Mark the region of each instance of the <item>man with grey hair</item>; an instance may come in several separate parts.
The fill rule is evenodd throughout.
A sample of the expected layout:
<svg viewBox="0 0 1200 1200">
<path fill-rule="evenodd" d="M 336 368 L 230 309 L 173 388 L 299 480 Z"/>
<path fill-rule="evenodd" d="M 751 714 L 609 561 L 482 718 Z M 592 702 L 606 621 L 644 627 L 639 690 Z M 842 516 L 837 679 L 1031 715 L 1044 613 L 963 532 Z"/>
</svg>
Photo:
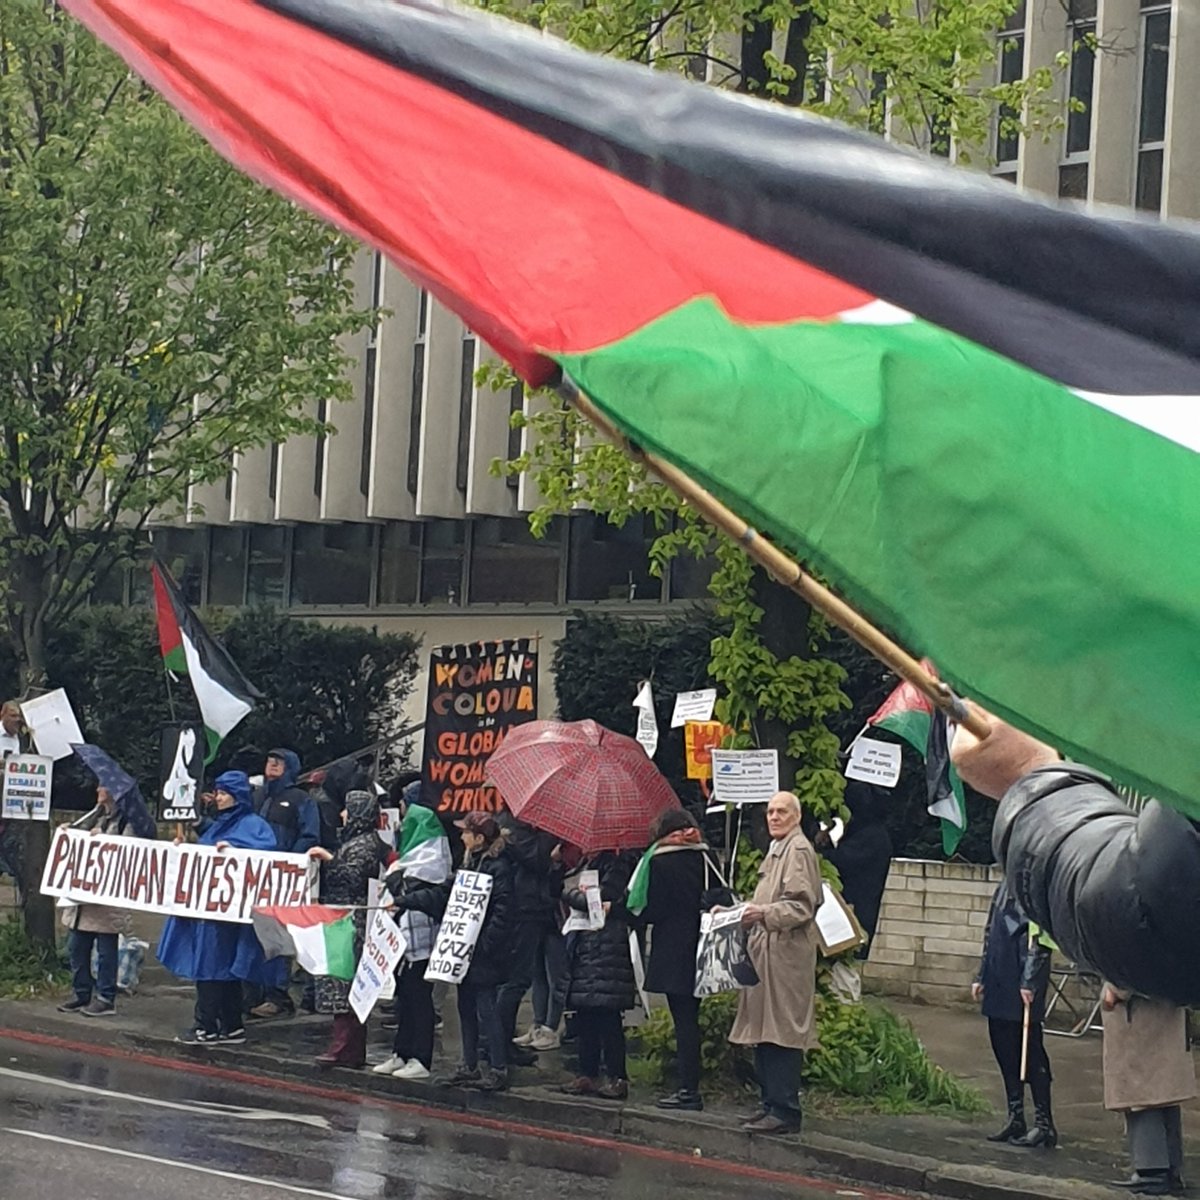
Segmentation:
<svg viewBox="0 0 1200 1200">
<path fill-rule="evenodd" d="M 779 792 L 768 802 L 766 820 L 772 843 L 760 866 L 758 887 L 743 914 L 749 957 L 759 977 L 758 984 L 739 993 L 738 1011 L 729 1039 L 734 1043 L 754 1046 L 755 1072 L 762 1095 L 762 1109 L 742 1126 L 747 1132 L 763 1134 L 798 1133 L 802 1122 L 799 1095 L 804 1052 L 817 1046 L 814 1005 L 817 944 L 815 917 L 821 896 L 821 877 L 816 851 L 800 828 L 801 806 L 793 792 Z"/>
</svg>

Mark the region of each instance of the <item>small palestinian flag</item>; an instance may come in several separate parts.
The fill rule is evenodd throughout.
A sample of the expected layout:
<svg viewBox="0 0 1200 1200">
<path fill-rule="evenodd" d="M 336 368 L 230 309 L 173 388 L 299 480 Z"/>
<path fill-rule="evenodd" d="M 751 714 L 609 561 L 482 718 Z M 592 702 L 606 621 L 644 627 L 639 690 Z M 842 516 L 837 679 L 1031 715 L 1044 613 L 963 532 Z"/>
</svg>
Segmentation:
<svg viewBox="0 0 1200 1200">
<path fill-rule="evenodd" d="M 1130 785 L 1200 818 L 1195 732 L 1200 726 L 1200 556 L 1194 552 L 1200 512 L 1200 236 L 1195 227 L 1039 200 L 1006 184 L 794 110 L 580 51 L 522 25 L 433 0 L 61 0 L 242 169 L 377 249 L 451 310 L 530 384 L 577 386 L 630 441 L 660 455 L 810 566 L 900 641 L 934 655 L 948 681 L 988 709 Z"/>
<path fill-rule="evenodd" d="M 869 726 L 888 730 L 909 743 L 925 760 L 929 813 L 940 819 L 944 852 L 948 857 L 955 853 L 966 827 L 966 810 L 962 784 L 949 759 L 949 728 L 946 714 L 934 708 L 928 699 L 908 682 L 902 682 L 867 721 Z"/>
<path fill-rule="evenodd" d="M 152 567 L 155 606 L 160 647 L 165 668 L 177 676 L 188 676 L 194 690 L 205 729 L 207 744 L 206 762 L 211 762 L 221 741 L 252 709 L 254 700 L 262 696 L 245 678 L 224 649 L 214 640 L 182 597 L 171 575 L 156 561 Z"/>
<path fill-rule="evenodd" d="M 450 878 L 452 867 L 449 843 L 440 820 L 432 810 L 423 806 L 410 805 L 401 824 L 397 859 L 388 869 L 402 871 L 406 878 L 411 878 L 430 883 L 440 883 Z"/>
<path fill-rule="evenodd" d="M 354 978 L 357 966 L 354 952 L 355 930 L 352 911 L 320 905 L 255 908 L 252 913 L 253 926 L 266 958 L 293 957 L 300 967 L 313 975 L 328 976 L 348 981 Z"/>
</svg>

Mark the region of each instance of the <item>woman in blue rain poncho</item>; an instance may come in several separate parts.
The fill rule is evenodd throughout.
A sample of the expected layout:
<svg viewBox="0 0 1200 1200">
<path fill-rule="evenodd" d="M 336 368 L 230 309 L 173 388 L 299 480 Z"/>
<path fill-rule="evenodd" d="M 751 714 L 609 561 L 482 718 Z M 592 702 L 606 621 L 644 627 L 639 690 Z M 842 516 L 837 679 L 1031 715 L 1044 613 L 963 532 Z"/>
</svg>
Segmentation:
<svg viewBox="0 0 1200 1200">
<path fill-rule="evenodd" d="M 242 1012 L 242 982 L 267 983 L 269 971 L 251 924 L 173 916 L 166 922 L 157 952 L 159 961 L 173 973 L 196 982 L 195 1027 L 175 1040 L 188 1045 L 242 1044 L 245 1040 Z M 249 779 L 243 772 L 231 771 L 220 775 L 215 782 L 215 817 L 197 840 L 202 844 L 216 847 L 271 851 L 276 849 L 275 835 L 265 820 L 253 812 Z"/>
</svg>

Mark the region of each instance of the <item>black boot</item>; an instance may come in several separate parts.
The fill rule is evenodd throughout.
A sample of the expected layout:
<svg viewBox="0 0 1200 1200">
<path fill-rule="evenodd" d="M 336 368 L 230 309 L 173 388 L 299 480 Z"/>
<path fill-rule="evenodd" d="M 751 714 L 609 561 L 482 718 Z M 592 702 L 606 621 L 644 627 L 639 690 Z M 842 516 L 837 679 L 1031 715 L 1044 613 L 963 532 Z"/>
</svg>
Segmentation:
<svg viewBox="0 0 1200 1200">
<path fill-rule="evenodd" d="M 1010 1097 L 1008 1101 L 1008 1124 L 995 1134 L 987 1135 L 987 1140 L 991 1142 L 1011 1142 L 1026 1135 L 1027 1131 L 1027 1126 L 1025 1117 L 1023 1097 L 1015 1098 Z"/>
<path fill-rule="evenodd" d="M 1011 1143 L 1019 1146 L 1053 1148 L 1057 1145 L 1058 1136 L 1048 1104 L 1035 1103 L 1035 1126 L 1023 1136 L 1010 1138 Z"/>
</svg>

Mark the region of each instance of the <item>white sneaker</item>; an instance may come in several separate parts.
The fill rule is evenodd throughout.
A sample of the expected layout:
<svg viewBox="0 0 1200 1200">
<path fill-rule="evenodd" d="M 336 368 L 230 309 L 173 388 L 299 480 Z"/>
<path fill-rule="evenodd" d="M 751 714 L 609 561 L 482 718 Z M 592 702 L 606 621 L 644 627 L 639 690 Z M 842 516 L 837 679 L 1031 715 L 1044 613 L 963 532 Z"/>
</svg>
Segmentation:
<svg viewBox="0 0 1200 1200">
<path fill-rule="evenodd" d="M 406 1060 L 398 1056 L 392 1055 L 388 1059 L 372 1068 L 373 1073 L 384 1075 L 392 1075 L 399 1069 L 405 1066 Z"/>
<path fill-rule="evenodd" d="M 540 1027 L 536 1025 L 531 1025 L 528 1031 L 523 1036 L 513 1038 L 513 1044 L 522 1047 L 530 1047 Z"/>
<path fill-rule="evenodd" d="M 419 1060 L 411 1059 L 391 1073 L 395 1078 L 418 1081 L 428 1079 L 431 1073 Z"/>
<path fill-rule="evenodd" d="M 529 1044 L 530 1048 L 536 1051 L 547 1051 L 557 1049 L 561 1046 L 561 1038 L 559 1033 L 545 1026 L 541 1026 L 535 1031 Z"/>
</svg>

